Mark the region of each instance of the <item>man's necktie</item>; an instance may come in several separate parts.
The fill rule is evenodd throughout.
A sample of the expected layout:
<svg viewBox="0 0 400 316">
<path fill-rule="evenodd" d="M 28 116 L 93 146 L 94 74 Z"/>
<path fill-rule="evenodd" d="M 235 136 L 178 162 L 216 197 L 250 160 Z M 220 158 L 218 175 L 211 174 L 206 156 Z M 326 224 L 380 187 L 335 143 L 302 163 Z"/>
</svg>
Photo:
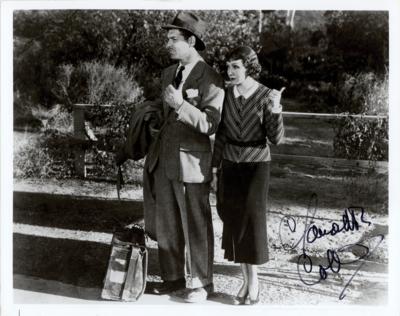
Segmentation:
<svg viewBox="0 0 400 316">
<path fill-rule="evenodd" d="M 177 74 L 175 78 L 173 84 L 174 82 L 174 86 L 177 90 L 182 80 L 182 73 L 185 68 L 184 66 L 181 66 L 179 69 Z"/>
</svg>

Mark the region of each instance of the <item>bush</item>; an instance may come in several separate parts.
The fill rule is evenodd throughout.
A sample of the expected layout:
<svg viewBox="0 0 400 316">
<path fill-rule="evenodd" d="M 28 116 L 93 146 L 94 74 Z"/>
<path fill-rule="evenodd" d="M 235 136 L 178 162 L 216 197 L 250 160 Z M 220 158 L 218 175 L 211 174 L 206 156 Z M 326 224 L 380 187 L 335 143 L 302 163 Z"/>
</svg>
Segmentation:
<svg viewBox="0 0 400 316">
<path fill-rule="evenodd" d="M 15 139 L 16 145 L 14 148 L 14 153 L 13 157 L 14 161 L 13 165 L 14 177 L 19 178 L 31 178 L 29 177 L 41 178 L 46 177 L 49 173 L 49 168 L 51 161 L 47 151 L 43 150 L 37 137 L 26 133 L 18 139 Z"/>
<path fill-rule="evenodd" d="M 14 176 L 20 178 L 54 178 L 59 179 L 75 177 L 74 160 L 74 153 L 76 149 L 84 149 L 95 158 L 89 162 L 94 164 L 95 170 L 94 176 L 112 177 L 115 173 L 113 162 L 113 152 L 123 140 L 133 104 L 129 103 L 115 104 L 121 100 L 109 99 L 112 106 L 104 107 L 99 105 L 94 107 L 87 116 L 91 121 L 95 132 L 99 138 L 99 142 L 93 142 L 88 139 L 82 140 L 74 138 L 73 131 L 72 113 L 63 106 L 57 105 L 50 109 L 39 106 L 33 107 L 29 114 L 39 122 L 43 122 L 40 133 L 36 137 L 30 136 L 23 136 L 21 140 L 16 139 L 17 148 L 14 154 Z M 137 182 L 137 176 L 128 176 L 127 178 Z M 135 170 L 127 170 L 129 175 Z"/>
<path fill-rule="evenodd" d="M 257 29 L 259 21 L 258 16 L 259 12 L 250 10 L 246 11 L 238 10 L 234 11 L 230 10 L 211 10 L 207 11 L 197 11 L 197 13 L 203 20 L 207 22 L 208 27 L 204 38 L 207 48 L 204 55 L 207 62 L 218 71 L 224 73 L 227 53 L 236 47 L 244 45 L 252 47 L 256 52 L 260 51 L 260 34 Z"/>
<path fill-rule="evenodd" d="M 119 104 L 129 102 L 136 102 L 141 95 L 143 93 L 137 84 L 128 73 L 124 67 L 116 67 L 108 63 L 101 63 L 96 61 L 94 62 L 85 62 L 75 66 L 69 64 L 60 66 L 58 77 L 56 81 L 56 85 L 53 91 L 60 101 L 70 109 L 74 103 L 82 103 L 99 105 L 102 104 Z"/>
<path fill-rule="evenodd" d="M 335 97 L 338 101 L 339 109 L 347 109 L 348 112 L 353 113 L 357 113 L 373 115 L 388 115 L 388 71 L 382 77 L 371 72 L 367 73 L 361 73 L 354 75 L 344 74 L 338 84 Z"/>
<path fill-rule="evenodd" d="M 94 170 L 94 175 L 104 177 L 114 173 L 113 158 L 113 154 L 124 140 L 124 136 L 129 123 L 130 115 L 134 104 L 142 100 L 142 91 L 137 84 L 128 73 L 125 67 L 115 67 L 107 63 L 103 64 L 96 62 L 86 62 L 75 67 L 68 65 L 62 65 L 58 82 L 58 91 L 59 95 L 64 95 L 64 98 L 68 104 L 78 103 L 84 103 L 93 104 L 96 106 L 85 113 L 85 118 L 89 123 L 89 127 L 93 130 L 98 141 L 92 144 L 88 147 L 91 158 L 91 164 L 96 165 L 97 170 Z M 106 107 L 105 104 L 111 105 Z"/>
<path fill-rule="evenodd" d="M 327 33 L 326 31 L 326 38 L 328 43 L 327 52 L 327 61 L 336 69 L 335 73 L 339 74 L 344 72 L 354 74 L 361 71 L 366 72 L 372 71 L 376 73 L 383 74 L 389 63 L 389 16 L 388 11 L 325 11 Z"/>
<path fill-rule="evenodd" d="M 65 74 L 63 87 L 69 86 L 68 80 L 73 76 L 72 71 L 79 63 L 90 62 L 96 60 L 106 62 L 116 68 L 124 67 L 146 91 L 146 98 L 151 99 L 158 86 L 159 80 L 153 80 L 160 77 L 161 70 L 172 63 L 165 48 L 166 33 L 162 26 L 171 22 L 177 11 L 173 10 L 40 10 L 31 11 L 21 10 L 14 13 L 14 68 L 15 90 L 20 93 L 25 101 L 30 100 L 32 104 L 42 104 L 49 106 L 65 98 L 66 89 L 54 89 L 54 83 L 61 79 L 56 77 L 57 67 L 64 65 Z M 234 46 L 245 44 L 252 46 L 257 50 L 259 48 L 257 26 L 257 11 L 240 11 L 202 10 L 197 12 L 209 25 L 205 38 L 208 48 L 204 58 L 219 70 L 226 51 Z M 79 84 L 73 85 L 77 94 L 83 93 Z M 71 96 L 73 91 L 68 91 Z"/>
<path fill-rule="evenodd" d="M 386 119 L 379 119 L 375 121 L 371 121 L 364 118 L 353 118 L 349 117 L 339 121 L 335 129 L 334 148 L 335 156 L 343 158 L 361 160 L 379 161 L 388 159 L 388 123 Z"/>
<path fill-rule="evenodd" d="M 16 135 L 14 141 L 14 177 L 19 178 L 70 178 L 74 173 L 74 162 L 73 151 L 75 144 L 71 142 L 72 136 L 72 115 L 59 105 L 47 111 L 40 107 L 34 108 L 31 115 L 42 124 L 39 133 L 31 134 L 26 133 Z"/>
<path fill-rule="evenodd" d="M 22 113 L 18 110 L 15 117 L 14 115 L 14 129 L 21 130 L 28 130 L 38 132 L 48 129 L 55 129 L 59 131 L 72 132 L 72 115 L 67 111 L 59 104 L 58 104 L 49 109 L 39 105 L 20 107 L 20 109 L 24 108 L 26 112 Z"/>
<path fill-rule="evenodd" d="M 14 119 L 14 129 L 19 130 L 26 130 L 24 129 L 31 131 L 40 131 L 43 126 L 42 121 L 34 116 L 30 113 L 26 114 L 28 115 L 23 116 L 19 116 L 15 118 Z"/>
<path fill-rule="evenodd" d="M 334 150 L 336 156 L 349 159 L 378 160 L 388 160 L 388 119 L 368 120 L 362 117 L 360 118 L 348 117 L 338 121 L 335 127 Z M 388 115 L 388 76 L 387 72 L 382 78 L 371 73 L 365 73 L 354 76 L 344 75 L 344 81 L 339 85 L 338 94 L 339 102 L 342 102 L 344 107 L 351 109 L 355 113 L 361 113 L 367 115 Z"/>
<path fill-rule="evenodd" d="M 55 130 L 64 134 L 72 135 L 73 131 L 73 125 L 72 114 L 65 109 L 62 105 L 58 104 L 47 112 L 48 115 L 46 120 L 45 118 L 45 123 L 44 128 L 47 130 Z"/>
</svg>

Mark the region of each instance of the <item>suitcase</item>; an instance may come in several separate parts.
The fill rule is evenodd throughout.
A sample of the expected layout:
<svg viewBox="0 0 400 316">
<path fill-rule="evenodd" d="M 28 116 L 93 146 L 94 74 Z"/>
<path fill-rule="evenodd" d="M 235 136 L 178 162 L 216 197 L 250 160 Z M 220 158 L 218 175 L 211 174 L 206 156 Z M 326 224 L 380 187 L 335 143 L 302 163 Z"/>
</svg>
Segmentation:
<svg viewBox="0 0 400 316">
<path fill-rule="evenodd" d="M 136 301 L 141 297 L 145 290 L 147 273 L 148 258 L 148 254 L 145 242 L 146 236 L 143 228 L 137 224 L 132 227 L 120 229 L 113 234 L 111 246 L 111 252 L 109 260 L 107 272 L 104 280 L 104 284 L 101 296 L 103 299 L 123 301 Z"/>
</svg>

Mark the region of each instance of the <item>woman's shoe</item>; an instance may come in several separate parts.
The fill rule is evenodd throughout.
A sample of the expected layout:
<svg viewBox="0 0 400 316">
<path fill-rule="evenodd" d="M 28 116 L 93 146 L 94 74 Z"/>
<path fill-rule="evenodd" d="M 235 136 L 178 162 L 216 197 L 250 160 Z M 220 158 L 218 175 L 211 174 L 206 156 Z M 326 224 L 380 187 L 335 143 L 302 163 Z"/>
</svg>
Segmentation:
<svg viewBox="0 0 400 316">
<path fill-rule="evenodd" d="M 260 290 L 258 290 L 257 296 L 255 300 L 252 300 L 250 297 L 249 301 L 249 305 L 255 305 L 259 303 L 259 298 Z"/>
<path fill-rule="evenodd" d="M 248 290 L 243 297 L 241 296 L 237 296 L 233 298 L 233 305 L 245 305 L 246 298 L 248 297 Z"/>
</svg>

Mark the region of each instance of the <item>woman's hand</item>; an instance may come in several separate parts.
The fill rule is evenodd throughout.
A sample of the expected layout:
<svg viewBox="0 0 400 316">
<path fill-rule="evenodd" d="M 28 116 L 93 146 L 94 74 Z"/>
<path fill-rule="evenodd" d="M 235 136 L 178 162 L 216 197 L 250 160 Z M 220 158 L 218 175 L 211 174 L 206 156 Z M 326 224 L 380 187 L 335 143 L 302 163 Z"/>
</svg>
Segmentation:
<svg viewBox="0 0 400 316">
<path fill-rule="evenodd" d="M 213 173 L 211 184 L 211 187 L 214 192 L 218 191 L 217 190 L 218 178 L 217 173 Z"/>
<path fill-rule="evenodd" d="M 282 94 L 285 89 L 285 87 L 284 87 L 279 90 L 280 91 L 273 89 L 271 92 L 269 96 L 272 102 L 272 107 L 271 109 L 272 113 L 278 114 L 282 112 L 282 107 L 281 102 L 280 104 Z"/>
</svg>

